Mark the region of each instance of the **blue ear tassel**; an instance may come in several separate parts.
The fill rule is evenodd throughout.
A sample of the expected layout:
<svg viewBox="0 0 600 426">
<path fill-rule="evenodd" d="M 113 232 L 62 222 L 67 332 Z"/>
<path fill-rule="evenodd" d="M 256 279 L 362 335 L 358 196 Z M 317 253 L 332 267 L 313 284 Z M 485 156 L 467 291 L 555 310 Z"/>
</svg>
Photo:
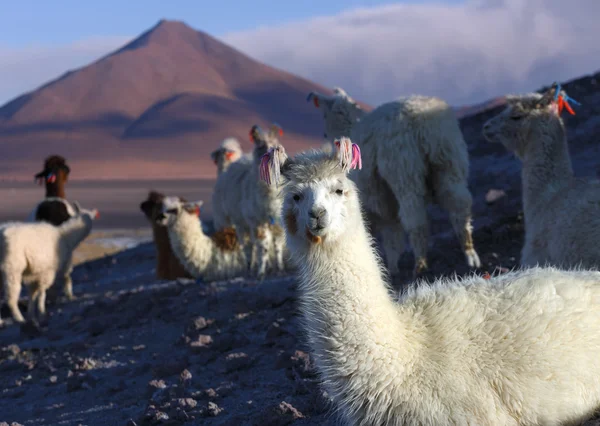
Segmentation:
<svg viewBox="0 0 600 426">
<path fill-rule="evenodd" d="M 312 92 L 310 93 L 309 93 L 306 99 L 307 102 L 309 102 L 312 96 Z"/>
<path fill-rule="evenodd" d="M 562 95 L 564 100 L 568 102 L 576 105 L 581 106 L 581 103 L 580 103 L 572 98 L 570 97 L 566 94 L 566 93 Z M 558 83 L 556 83 L 557 86 L 554 98 L 555 102 L 557 100 L 561 91 L 561 85 Z"/>
</svg>

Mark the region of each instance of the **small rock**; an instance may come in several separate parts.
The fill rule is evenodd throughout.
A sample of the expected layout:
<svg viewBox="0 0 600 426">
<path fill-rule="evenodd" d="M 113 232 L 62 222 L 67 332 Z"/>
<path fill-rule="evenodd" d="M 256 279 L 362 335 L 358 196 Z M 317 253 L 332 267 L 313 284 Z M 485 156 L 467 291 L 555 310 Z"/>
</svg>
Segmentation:
<svg viewBox="0 0 600 426">
<path fill-rule="evenodd" d="M 490 189 L 487 193 L 485 197 L 486 203 L 491 204 L 495 202 L 506 195 L 505 190 Z"/>
<path fill-rule="evenodd" d="M 189 345 L 192 349 L 196 350 L 200 350 L 201 348 L 205 348 L 213 343 L 213 338 L 209 335 L 204 335 L 202 334 L 197 337 L 197 339 L 190 341 Z"/>
<path fill-rule="evenodd" d="M 258 422 L 261 426 L 271 426 L 288 425 L 296 421 L 296 420 L 304 418 L 304 415 L 289 403 L 282 401 L 277 407 L 270 407 L 265 410 L 261 416 Z"/>
<path fill-rule="evenodd" d="M 178 402 L 179 407 L 183 409 L 188 410 L 195 408 L 197 405 L 197 401 L 192 398 L 179 398 L 177 402 Z"/>
<path fill-rule="evenodd" d="M 56 384 L 58 380 L 58 377 L 55 375 L 49 377 L 49 382 L 53 384 Z"/>
<path fill-rule="evenodd" d="M 187 328 L 188 332 L 192 332 L 201 330 L 205 328 L 210 324 L 208 322 L 204 317 L 200 316 L 195 318 L 194 318 L 188 326 Z"/>
<path fill-rule="evenodd" d="M 231 353 L 227 355 L 225 359 L 226 363 L 226 372 L 229 372 L 242 369 L 247 368 L 252 364 L 254 360 L 245 353 L 241 352 Z"/>
<path fill-rule="evenodd" d="M 188 358 L 178 358 L 180 359 L 175 359 L 158 364 L 160 365 L 155 365 L 152 369 L 153 374 L 157 377 L 162 377 L 169 376 L 180 373 L 184 369 L 189 365 Z"/>
<path fill-rule="evenodd" d="M 3 347 L 3 352 L 7 352 L 10 354 L 8 355 L 14 356 L 18 355 L 21 351 L 18 345 L 14 344 L 11 344 L 4 348 Z"/>
<path fill-rule="evenodd" d="M 143 344 L 139 345 L 137 345 L 132 347 L 133 350 L 135 351 L 139 351 L 144 349 L 147 347 Z"/>
<path fill-rule="evenodd" d="M 314 365 L 309 354 L 300 350 L 296 350 L 294 354 L 291 358 L 294 364 L 294 368 L 301 376 L 305 378 L 314 376 L 316 373 Z"/>
<path fill-rule="evenodd" d="M 217 393 L 213 388 L 209 388 L 204 391 L 204 392 L 207 397 L 212 399 L 217 397 Z"/>
<path fill-rule="evenodd" d="M 208 402 L 207 407 L 207 411 L 208 415 L 214 417 L 220 414 L 223 410 L 223 409 L 219 407 L 216 403 L 212 402 Z"/>
</svg>

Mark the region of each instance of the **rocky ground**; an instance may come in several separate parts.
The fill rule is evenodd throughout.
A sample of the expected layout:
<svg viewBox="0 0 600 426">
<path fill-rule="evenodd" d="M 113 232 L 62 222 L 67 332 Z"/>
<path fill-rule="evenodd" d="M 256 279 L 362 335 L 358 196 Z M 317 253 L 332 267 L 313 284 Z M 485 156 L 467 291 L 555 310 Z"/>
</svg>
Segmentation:
<svg viewBox="0 0 600 426">
<path fill-rule="evenodd" d="M 268 279 L 260 283 L 243 279 L 208 283 L 193 280 L 157 281 L 154 276 L 154 252 L 151 244 L 143 244 L 137 247 L 78 265 L 73 274 L 77 301 L 51 306 L 48 326 L 39 334 L 32 334 L 7 321 L 7 326 L 0 331 L 0 421 L 31 425 L 177 425 L 181 424 L 226 425 L 323 425 L 334 424 L 327 396 L 319 388 L 312 361 L 299 327 L 296 282 L 293 276 Z M 523 227 L 520 197 L 519 163 L 501 148 L 482 142 L 477 131 L 486 117 L 486 113 L 463 120 L 462 125 L 471 150 L 471 185 L 474 196 L 474 241 L 484 264 L 481 272 L 496 272 L 517 266 L 523 239 Z M 464 274 L 469 271 L 444 213 L 433 206 L 430 210 L 433 236 L 430 245 L 430 263 L 434 275 Z M 600 134 L 600 121 L 590 112 L 568 118 L 573 160 L 578 175 L 596 175 L 598 147 L 589 133 Z M 595 91 L 585 97 L 584 83 L 574 83 L 570 95 L 588 105 Z M 503 189 L 506 195 L 492 204 L 485 203 L 485 196 L 491 188 Z M 400 260 L 407 279 L 412 269 L 412 255 L 408 253 Z M 6 319 L 8 312 L 4 308 L 1 315 Z M 600 105 L 600 97 L 591 106 Z"/>
</svg>

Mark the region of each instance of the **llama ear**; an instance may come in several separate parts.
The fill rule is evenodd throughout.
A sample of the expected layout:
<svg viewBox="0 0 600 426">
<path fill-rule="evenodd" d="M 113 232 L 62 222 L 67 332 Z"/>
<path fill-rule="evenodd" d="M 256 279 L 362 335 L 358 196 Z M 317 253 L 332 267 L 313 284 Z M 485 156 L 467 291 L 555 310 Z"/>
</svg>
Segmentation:
<svg viewBox="0 0 600 426">
<path fill-rule="evenodd" d="M 150 218 L 152 210 L 153 204 L 150 200 L 147 200 L 140 203 L 140 210 L 149 218 Z"/>
<path fill-rule="evenodd" d="M 234 158 L 235 154 L 235 152 L 231 151 L 225 151 L 224 155 L 225 155 L 226 160 L 230 161 Z"/>
<path fill-rule="evenodd" d="M 249 138 L 250 142 L 255 143 L 260 137 L 262 133 L 262 129 L 257 125 L 253 125 L 249 132 Z"/>
<path fill-rule="evenodd" d="M 182 205 L 182 208 L 187 212 L 191 214 L 193 214 L 199 217 L 200 215 L 200 209 L 203 204 L 203 200 L 198 200 L 200 201 L 191 202 L 187 202 Z"/>
<path fill-rule="evenodd" d="M 259 178 L 269 185 L 278 185 L 280 181 L 281 171 L 282 167 L 286 162 L 288 157 L 283 146 L 279 145 L 270 148 L 261 158 L 259 169 Z"/>
<path fill-rule="evenodd" d="M 283 136 L 283 131 L 282 127 L 277 124 L 278 123 L 273 123 L 270 128 L 269 131 L 269 136 L 272 138 L 274 138 L 278 136 L 281 137 Z"/>
<path fill-rule="evenodd" d="M 343 137 L 334 141 L 334 145 L 336 149 L 335 154 L 343 171 L 347 173 L 352 169 L 362 169 L 362 161 L 360 149 L 358 145 L 352 142 L 348 137 Z"/>
<path fill-rule="evenodd" d="M 330 108 L 333 102 L 332 98 L 321 94 L 317 92 L 310 92 L 307 97 L 307 102 L 311 102 L 312 101 L 315 107 L 318 108 Z"/>
<path fill-rule="evenodd" d="M 541 109 L 545 108 L 557 100 L 560 88 L 557 82 L 554 82 L 551 86 L 543 95 L 536 105 L 536 108 Z"/>
</svg>

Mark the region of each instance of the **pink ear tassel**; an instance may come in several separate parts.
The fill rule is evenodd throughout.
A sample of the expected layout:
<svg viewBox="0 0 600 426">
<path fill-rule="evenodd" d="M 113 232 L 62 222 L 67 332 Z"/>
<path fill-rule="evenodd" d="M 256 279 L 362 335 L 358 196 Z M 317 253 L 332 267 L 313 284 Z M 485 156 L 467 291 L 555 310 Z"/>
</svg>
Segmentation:
<svg viewBox="0 0 600 426">
<path fill-rule="evenodd" d="M 334 143 L 338 150 L 338 154 L 340 162 L 340 164 L 344 170 L 362 168 L 362 161 L 360 149 L 357 144 L 351 143 L 350 139 L 344 137 L 339 140 L 336 140 Z"/>
<path fill-rule="evenodd" d="M 354 143 L 352 143 L 352 161 L 350 167 L 354 169 L 358 166 L 358 170 L 362 169 L 362 159 L 360 149 L 358 145 Z"/>
<path fill-rule="evenodd" d="M 271 185 L 271 180 L 269 170 L 269 165 L 271 150 L 270 150 L 262 156 L 259 168 L 259 175 L 260 179 L 264 181 L 269 185 Z"/>
</svg>

